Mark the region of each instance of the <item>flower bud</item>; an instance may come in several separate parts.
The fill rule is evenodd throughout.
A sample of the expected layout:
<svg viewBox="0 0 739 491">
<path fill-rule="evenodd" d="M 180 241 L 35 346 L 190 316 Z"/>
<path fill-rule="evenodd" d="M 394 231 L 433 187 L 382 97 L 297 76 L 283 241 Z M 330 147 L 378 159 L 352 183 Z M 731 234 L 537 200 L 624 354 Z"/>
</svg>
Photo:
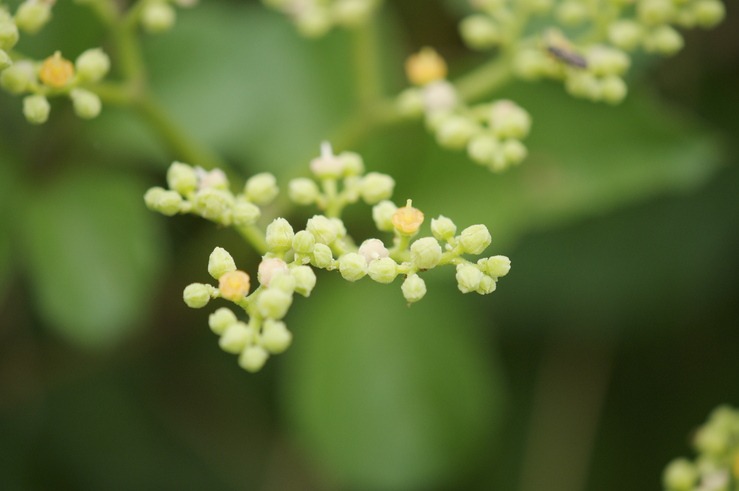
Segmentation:
<svg viewBox="0 0 739 491">
<path fill-rule="evenodd" d="M 403 90 L 398 96 L 396 100 L 396 105 L 399 113 L 408 118 L 413 118 L 421 116 L 424 110 L 424 101 L 423 92 L 417 88 L 414 87 Z"/>
<path fill-rule="evenodd" d="M 295 280 L 295 291 L 305 297 L 309 296 L 315 286 L 317 279 L 313 269 L 308 266 L 296 266 L 291 269 L 290 273 Z"/>
<path fill-rule="evenodd" d="M 313 250 L 312 255 L 311 264 L 316 267 L 323 269 L 329 268 L 333 262 L 333 257 L 331 249 L 327 245 L 320 243 L 316 243 Z"/>
<path fill-rule="evenodd" d="M 268 249 L 275 252 L 282 252 L 291 248 L 294 235 L 293 228 L 287 220 L 283 218 L 276 218 L 267 226 L 265 238 Z"/>
<path fill-rule="evenodd" d="M 454 237 L 456 230 L 456 226 L 452 220 L 442 215 L 437 218 L 431 220 L 431 231 L 435 238 L 441 241 L 447 241 Z"/>
<path fill-rule="evenodd" d="M 392 195 L 395 184 L 394 179 L 387 175 L 375 172 L 370 172 L 361 179 L 360 184 L 360 193 L 364 201 L 368 204 L 373 205 L 383 200 L 389 199 Z"/>
<path fill-rule="evenodd" d="M 307 231 L 314 235 L 314 237 L 317 243 L 330 244 L 336 240 L 338 232 L 335 223 L 325 216 L 321 215 L 316 215 L 307 220 L 306 229 Z"/>
<path fill-rule="evenodd" d="M 22 60 L 15 63 L 1 72 L 0 77 L 0 85 L 9 92 L 16 95 L 26 92 L 35 81 L 36 78 L 34 66 L 31 62 Z"/>
<path fill-rule="evenodd" d="M 608 32 L 608 39 L 614 46 L 627 51 L 631 51 L 635 49 L 642 40 L 643 32 L 642 26 L 636 22 L 629 20 L 619 20 L 610 25 Z"/>
<path fill-rule="evenodd" d="M 525 80 L 536 80 L 548 74 L 551 70 L 553 60 L 544 54 L 541 50 L 535 49 L 521 49 L 516 54 L 513 62 L 515 75 Z"/>
<path fill-rule="evenodd" d="M 150 34 L 156 34 L 165 32 L 171 29 L 175 23 L 176 15 L 175 9 L 165 1 L 154 1 L 146 4 L 141 15 L 141 23 L 144 30 Z"/>
<path fill-rule="evenodd" d="M 426 47 L 421 49 L 418 53 L 410 56 L 405 63 L 405 67 L 407 78 L 413 85 L 422 86 L 426 85 L 432 82 L 446 78 L 447 72 L 446 61 L 432 48 Z"/>
<path fill-rule="evenodd" d="M 278 194 L 279 190 L 276 184 L 276 177 L 270 173 L 261 173 L 253 176 L 245 182 L 244 193 L 247 199 L 252 202 L 259 205 L 266 205 L 273 201 Z"/>
<path fill-rule="evenodd" d="M 445 80 L 440 80 L 426 85 L 423 89 L 423 95 L 424 107 L 428 113 L 441 112 L 449 111 L 455 108 L 458 103 L 458 98 L 456 90 L 452 84 Z"/>
<path fill-rule="evenodd" d="M 471 48 L 479 50 L 485 50 L 493 47 L 499 44 L 503 38 L 503 33 L 499 25 L 488 16 L 479 14 L 466 17 L 460 24 L 460 34 L 467 45 Z"/>
<path fill-rule="evenodd" d="M 637 3 L 637 14 L 640 21 L 645 24 L 653 26 L 662 25 L 668 23 L 674 14 L 674 8 L 672 4 L 672 0 L 642 0 Z"/>
<path fill-rule="evenodd" d="M 333 16 L 336 22 L 340 25 L 348 27 L 355 27 L 364 23 L 370 16 L 374 7 L 374 3 L 366 0 L 338 0 L 334 5 L 333 12 Z"/>
<path fill-rule="evenodd" d="M 161 213 L 167 216 L 172 216 L 176 214 L 180 211 L 182 203 L 182 197 L 176 192 L 166 190 L 160 187 L 152 187 L 145 193 L 144 198 L 146 206 L 153 211 Z"/>
<path fill-rule="evenodd" d="M 666 489 L 672 491 L 691 491 L 698 480 L 699 475 L 698 471 L 694 465 L 686 459 L 674 459 L 665 469 L 663 475 L 663 484 Z"/>
<path fill-rule="evenodd" d="M 331 145 L 327 142 L 323 142 L 321 145 L 321 155 L 311 161 L 310 166 L 311 171 L 318 177 L 321 179 L 337 179 L 343 175 L 344 171 L 344 162 L 338 157 L 334 155 Z"/>
<path fill-rule="evenodd" d="M 187 306 L 191 308 L 201 308 L 207 305 L 210 300 L 211 288 L 207 285 L 199 283 L 193 283 L 186 287 L 183 292 L 183 299 Z"/>
<path fill-rule="evenodd" d="M 282 353 L 290 346 L 292 339 L 292 335 L 286 327 L 285 322 L 268 319 L 263 323 L 261 338 L 261 345 L 271 353 L 276 354 Z"/>
<path fill-rule="evenodd" d="M 528 154 L 526 147 L 521 141 L 514 139 L 508 139 L 502 145 L 501 150 L 501 154 L 507 164 L 515 165 L 520 163 L 525 159 Z"/>
<path fill-rule="evenodd" d="M 218 280 L 223 274 L 235 271 L 236 267 L 233 257 L 225 249 L 220 247 L 216 247 L 209 256 L 208 271 L 211 276 L 215 279 Z"/>
<path fill-rule="evenodd" d="M 73 108 L 76 115 L 83 119 L 92 119 L 96 117 L 100 114 L 102 107 L 101 101 L 98 95 L 85 89 L 81 89 L 75 88 L 70 93 L 70 97 L 73 103 Z"/>
<path fill-rule="evenodd" d="M 103 79 L 109 71 L 111 62 L 109 56 L 100 48 L 93 48 L 85 51 L 78 56 L 75 62 L 75 65 L 79 79 L 86 82 L 97 82 Z"/>
<path fill-rule="evenodd" d="M 293 238 L 292 245 L 293 250 L 297 253 L 302 254 L 310 254 L 313 250 L 316 243 L 315 238 L 311 233 L 305 230 L 300 230 L 302 231 L 297 232 Z"/>
<path fill-rule="evenodd" d="M 459 264 L 456 269 L 456 278 L 458 285 L 458 289 L 463 293 L 467 293 L 475 291 L 480 287 L 480 284 L 484 276 L 482 272 L 475 266 L 468 264 Z"/>
<path fill-rule="evenodd" d="M 168 167 L 166 178 L 168 186 L 171 190 L 173 190 L 184 196 L 196 190 L 198 182 L 197 174 L 192 166 L 179 162 L 175 161 Z"/>
<path fill-rule="evenodd" d="M 648 52 L 656 52 L 667 56 L 672 55 L 681 50 L 684 45 L 684 40 L 680 33 L 670 26 L 664 25 L 655 29 L 646 36 L 644 40 L 644 49 Z"/>
<path fill-rule="evenodd" d="M 270 281 L 269 289 L 277 289 L 282 291 L 290 295 L 294 293 L 296 285 L 296 281 L 294 277 L 288 272 L 284 273 L 275 274 Z"/>
<path fill-rule="evenodd" d="M 626 96 L 628 89 L 624 80 L 616 76 L 610 76 L 604 78 L 601 82 L 601 93 L 603 100 L 611 104 L 616 104 L 621 102 Z"/>
<path fill-rule="evenodd" d="M 555 13 L 557 20 L 559 20 L 561 24 L 568 26 L 576 26 L 584 22 L 588 17 L 588 6 L 583 2 L 575 0 L 566 0 L 558 5 Z"/>
<path fill-rule="evenodd" d="M 436 130 L 436 138 L 439 145 L 445 148 L 453 149 L 457 150 L 465 148 L 470 140 L 478 131 L 478 125 L 466 117 L 458 116 L 450 116 L 443 121 Z"/>
<path fill-rule="evenodd" d="M 312 179 L 304 178 L 297 178 L 290 181 L 288 187 L 288 196 L 293 202 L 299 205 L 309 205 L 315 202 L 321 194 L 316 183 Z"/>
<path fill-rule="evenodd" d="M 219 289 L 222 297 L 233 302 L 238 302 L 244 299 L 248 295 L 250 288 L 250 278 L 248 274 L 239 270 L 224 272 L 219 278 Z"/>
<path fill-rule="evenodd" d="M 471 139 L 467 146 L 467 152 L 470 158 L 475 162 L 482 165 L 486 165 L 489 164 L 495 154 L 501 152 L 500 144 L 496 138 L 490 135 L 480 135 Z"/>
<path fill-rule="evenodd" d="M 486 226 L 481 224 L 477 224 L 466 228 L 462 231 L 459 237 L 459 243 L 466 254 L 479 254 L 490 245 L 492 238 Z"/>
<path fill-rule="evenodd" d="M 235 225 L 240 226 L 247 226 L 255 224 L 261 215 L 260 209 L 252 203 L 247 201 L 239 200 L 232 206 L 232 220 Z"/>
<path fill-rule="evenodd" d="M 694 3 L 692 7 L 695 19 L 698 25 L 703 28 L 709 28 L 713 27 L 719 23 L 725 18 L 726 12 L 724 4 L 718 0 L 699 0 Z"/>
<path fill-rule="evenodd" d="M 237 321 L 226 328 L 219 340 L 219 347 L 225 351 L 233 354 L 238 353 L 246 347 L 252 339 L 254 334 L 253 328 L 241 321 Z"/>
<path fill-rule="evenodd" d="M 582 71 L 578 71 L 577 73 L 573 73 L 568 76 L 565 83 L 566 90 L 573 96 L 585 98 L 595 101 L 599 100 L 601 97 L 601 85 L 597 77 L 590 73 Z"/>
<path fill-rule="evenodd" d="M 425 296 L 427 289 L 424 280 L 416 274 L 412 274 L 405 279 L 401 286 L 401 290 L 407 302 L 412 303 L 419 301 Z"/>
<path fill-rule="evenodd" d="M 597 45 L 588 50 L 586 58 L 589 71 L 597 76 L 620 75 L 626 72 L 630 65 L 630 59 L 623 51 L 600 45 Z"/>
<path fill-rule="evenodd" d="M 372 238 L 364 241 L 359 247 L 358 252 L 361 256 L 363 256 L 368 264 L 375 260 L 388 257 L 389 252 L 382 241 L 378 239 Z"/>
<path fill-rule="evenodd" d="M 239 366 L 245 370 L 252 373 L 258 372 L 264 365 L 269 357 L 268 352 L 263 348 L 255 345 L 246 347 L 241 353 L 238 360 Z"/>
<path fill-rule="evenodd" d="M 359 280 L 367 274 L 368 265 L 366 259 L 361 255 L 357 253 L 347 253 L 338 258 L 340 275 L 345 279 L 352 282 Z"/>
<path fill-rule="evenodd" d="M 481 267 L 484 272 L 495 278 L 506 276 L 509 272 L 511 268 L 511 262 L 509 258 L 501 255 L 497 255 L 479 260 L 477 264 Z"/>
<path fill-rule="evenodd" d="M 398 267 L 397 263 L 392 259 L 388 257 L 384 257 L 371 261 L 368 266 L 368 274 L 371 279 L 379 283 L 391 283 L 396 277 L 398 273 L 397 269 Z"/>
<path fill-rule="evenodd" d="M 215 189 L 224 190 L 224 191 L 229 189 L 229 182 L 225 173 L 220 169 L 214 169 L 207 171 L 200 167 L 196 167 L 195 169 L 198 180 L 198 189 L 201 190 L 210 188 Z"/>
<path fill-rule="evenodd" d="M 362 158 L 358 153 L 346 151 L 338 155 L 338 157 L 342 164 L 345 177 L 352 177 L 361 175 L 364 171 L 364 163 Z"/>
<path fill-rule="evenodd" d="M 495 279 L 487 275 L 483 275 L 480 281 L 476 290 L 475 290 L 478 294 L 483 295 L 490 294 L 496 290 L 497 286 Z"/>
<path fill-rule="evenodd" d="M 419 269 L 424 270 L 431 269 L 438 265 L 442 256 L 442 250 L 437 240 L 432 237 L 425 237 L 414 241 L 410 248 L 411 262 Z"/>
<path fill-rule="evenodd" d="M 230 192 L 214 188 L 206 188 L 200 190 L 194 195 L 193 202 L 193 207 L 196 212 L 204 218 L 220 223 L 226 224 L 230 222 L 231 218 L 231 208 L 235 202 Z"/>
<path fill-rule="evenodd" d="M 496 101 L 491 107 L 489 125 L 497 138 L 503 138 L 523 139 L 529 132 L 531 124 L 531 119 L 528 113 L 514 102 L 507 100 Z"/>
<path fill-rule="evenodd" d="M 47 122 L 51 107 L 48 101 L 43 95 L 28 95 L 23 100 L 23 113 L 28 122 L 34 124 L 42 124 Z"/>
<path fill-rule="evenodd" d="M 13 64 L 12 60 L 8 54 L 4 50 L 0 49 L 0 72 L 1 72 L 12 65 Z"/>
<path fill-rule="evenodd" d="M 406 206 L 397 209 L 393 215 L 391 220 L 395 231 L 402 235 L 411 236 L 415 235 L 418 231 L 424 219 L 423 213 L 419 210 L 411 206 L 413 201 L 408 200 Z"/>
<path fill-rule="evenodd" d="M 295 20 L 296 26 L 299 32 L 304 36 L 311 38 L 317 38 L 326 34 L 332 28 L 332 21 L 330 15 L 325 9 L 317 8 L 310 8 L 301 12 L 299 16 Z"/>
<path fill-rule="evenodd" d="M 398 208 L 395 204 L 389 201 L 383 201 L 372 207 L 372 217 L 378 230 L 388 232 L 394 229 L 392 218 Z"/>
<path fill-rule="evenodd" d="M 278 258 L 267 258 L 262 260 L 258 267 L 258 272 L 257 276 L 260 284 L 269 287 L 272 279 L 273 278 L 278 275 L 288 273 L 288 266 L 286 262 Z"/>
<path fill-rule="evenodd" d="M 9 50 L 15 46 L 18 41 L 19 37 L 18 27 L 16 25 L 11 19 L 0 16 L 0 49 Z"/>
<path fill-rule="evenodd" d="M 15 23 L 18 28 L 30 34 L 36 34 L 51 18 L 51 3 L 45 1 L 33 0 L 26 0 L 20 5 L 16 11 L 14 18 Z"/>
<path fill-rule="evenodd" d="M 292 295 L 289 294 L 279 289 L 274 289 L 270 288 L 261 292 L 257 299 L 256 305 L 259 312 L 263 317 L 271 319 L 280 319 L 285 316 L 292 302 Z"/>
<path fill-rule="evenodd" d="M 231 310 L 225 307 L 221 307 L 211 314 L 210 315 L 208 321 L 210 329 L 215 333 L 219 335 L 223 334 L 227 328 L 237 322 L 237 317 Z"/>
<path fill-rule="evenodd" d="M 73 80 L 74 74 L 74 65 L 68 60 L 64 59 L 58 51 L 43 61 L 39 70 L 39 78 L 42 83 L 48 87 L 56 89 L 65 87 Z"/>
</svg>

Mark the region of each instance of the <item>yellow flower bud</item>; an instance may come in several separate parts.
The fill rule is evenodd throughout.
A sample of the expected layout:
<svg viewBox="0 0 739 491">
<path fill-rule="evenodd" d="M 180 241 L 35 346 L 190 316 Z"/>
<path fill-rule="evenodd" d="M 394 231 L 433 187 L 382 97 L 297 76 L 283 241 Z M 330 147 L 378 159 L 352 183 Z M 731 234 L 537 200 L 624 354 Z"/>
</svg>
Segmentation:
<svg viewBox="0 0 739 491">
<path fill-rule="evenodd" d="M 413 201 L 408 200 L 406 206 L 398 208 L 392 216 L 392 223 L 396 231 L 403 235 L 411 236 L 417 233 L 424 219 L 423 213 L 419 210 L 411 206 Z"/>
<path fill-rule="evenodd" d="M 445 79 L 447 74 L 447 65 L 443 58 L 432 48 L 426 47 L 418 53 L 411 56 L 406 60 L 405 67 L 407 77 L 410 82 L 415 85 L 422 86 L 438 80 Z"/>
<path fill-rule="evenodd" d="M 248 294 L 250 287 L 250 278 L 248 274 L 240 270 L 236 270 L 222 274 L 219 279 L 219 289 L 222 297 L 228 300 L 236 302 L 242 299 Z"/>
<path fill-rule="evenodd" d="M 61 88 L 66 86 L 74 77 L 74 66 L 71 61 L 64 59 L 58 50 L 55 54 L 43 61 L 39 73 L 39 77 L 42 83 L 51 88 Z"/>
</svg>

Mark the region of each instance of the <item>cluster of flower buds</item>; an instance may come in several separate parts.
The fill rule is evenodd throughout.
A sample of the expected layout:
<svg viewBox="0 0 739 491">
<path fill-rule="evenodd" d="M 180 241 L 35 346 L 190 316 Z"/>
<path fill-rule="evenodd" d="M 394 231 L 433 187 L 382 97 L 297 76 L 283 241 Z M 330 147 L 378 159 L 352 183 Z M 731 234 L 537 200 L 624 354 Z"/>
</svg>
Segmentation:
<svg viewBox="0 0 739 491">
<path fill-rule="evenodd" d="M 10 93 L 25 96 L 23 100 L 23 114 L 30 123 L 41 124 L 47 121 L 51 108 L 48 98 L 56 96 L 65 96 L 71 100 L 76 114 L 83 119 L 95 118 L 101 112 L 101 100 L 91 89 L 105 77 L 110 67 L 110 58 L 99 48 L 89 49 L 78 56 L 74 63 L 66 59 L 58 52 L 42 61 L 35 61 L 25 58 L 10 51 L 19 40 L 19 30 L 28 33 L 38 32 L 50 19 L 53 0 L 26 0 L 17 9 L 13 16 L 0 5 L 0 86 Z"/>
<path fill-rule="evenodd" d="M 300 33 L 307 37 L 316 38 L 324 35 L 335 27 L 353 28 L 366 22 L 380 4 L 380 0 L 263 0 L 263 4 L 280 11 L 290 17 Z"/>
<path fill-rule="evenodd" d="M 464 103 L 453 85 L 446 78 L 447 70 L 445 61 L 432 48 L 423 48 L 420 52 L 410 57 L 406 63 L 406 75 L 414 87 L 402 91 L 397 102 L 400 111 L 407 116 L 423 116 L 429 129 L 434 132 L 437 141 L 442 147 L 457 150 L 466 149 L 469 156 L 473 161 L 495 172 L 500 172 L 523 161 L 527 154 L 527 150 L 522 141 L 529 133 L 531 122 L 529 114 L 522 108 L 510 100 L 502 100 L 470 106 Z"/>
<path fill-rule="evenodd" d="M 584 0 L 528 0 L 524 2 L 509 0 L 471 0 L 476 13 L 465 18 L 460 25 L 462 37 L 470 48 L 481 50 L 500 48 L 514 53 L 515 71 L 519 77 L 530 80 L 548 78 L 563 80 L 566 88 L 573 96 L 611 103 L 618 103 L 626 96 L 627 88 L 622 77 L 630 65 L 629 53 L 638 49 L 667 56 L 678 52 L 683 46 L 683 38 L 677 28 L 712 28 L 725 17 L 725 8 L 721 0 L 611 0 L 601 3 Z M 555 29 L 527 37 L 526 23 L 533 16 L 546 14 L 573 35 L 569 39 Z"/>
<path fill-rule="evenodd" d="M 663 474 L 663 483 L 666 491 L 734 491 L 739 483 L 739 410 L 726 406 L 720 406 L 712 412 L 707 422 L 697 430 L 694 437 L 693 445 L 699 455 L 693 461 L 683 458 L 676 459 L 669 463 Z"/>
<path fill-rule="evenodd" d="M 491 244 L 491 236 L 485 225 L 473 225 L 457 233 L 457 225 L 443 215 L 431 221 L 431 235 L 417 238 L 425 215 L 409 201 L 400 208 L 390 201 L 395 183 L 390 176 L 373 172 L 366 173 L 360 156 L 349 152 L 334 155 L 329 144 L 323 144 L 321 155 L 310 163 L 313 178 L 301 178 L 290 180 L 288 193 L 291 200 L 302 205 L 314 205 L 323 212 L 308 219 L 304 229 L 296 231 L 286 218 L 275 218 L 264 229 L 264 252 L 257 274 L 258 287 L 252 290 L 250 274 L 236 269 L 233 257 L 223 249 L 217 247 L 210 256 L 208 270 L 219 286 L 197 283 L 186 286 L 183 296 L 187 306 L 201 309 L 213 298 L 223 298 L 242 308 L 249 320 L 240 322 L 232 311 L 221 307 L 210 318 L 211 329 L 221 336 L 220 345 L 227 352 L 240 353 L 239 364 L 248 371 L 258 371 L 270 355 L 284 351 L 293 339 L 283 321 L 296 293 L 308 297 L 316 284 L 315 269 L 336 271 L 346 280 L 352 282 L 368 277 L 379 283 L 388 284 L 402 276 L 401 291 L 408 304 L 421 300 L 426 295 L 426 286 L 421 274 L 438 266 L 451 265 L 456 266 L 456 279 L 460 292 L 486 294 L 495 291 L 498 279 L 510 271 L 510 260 L 504 256 L 485 257 L 473 262 L 464 256 L 479 256 Z M 258 206 L 270 203 L 279 194 L 274 175 L 263 173 L 248 180 L 242 193 L 235 195 L 229 191 L 225 176 L 219 171 L 206 172 L 175 161 L 167 174 L 169 189 L 153 188 L 144 195 L 147 206 L 164 214 L 194 213 L 225 225 L 249 225 L 256 228 L 260 213 Z M 369 238 L 357 246 L 339 216 L 345 205 L 360 200 L 373 205 L 372 217 L 379 231 L 393 233 L 392 243 L 388 245 L 380 238 Z"/>
<path fill-rule="evenodd" d="M 198 3 L 198 0 L 148 0 L 142 4 L 143 6 L 139 18 L 140 25 L 148 34 L 159 34 L 170 30 L 174 25 L 176 21 L 176 11 L 175 6 L 187 8 L 193 6 Z"/>
</svg>

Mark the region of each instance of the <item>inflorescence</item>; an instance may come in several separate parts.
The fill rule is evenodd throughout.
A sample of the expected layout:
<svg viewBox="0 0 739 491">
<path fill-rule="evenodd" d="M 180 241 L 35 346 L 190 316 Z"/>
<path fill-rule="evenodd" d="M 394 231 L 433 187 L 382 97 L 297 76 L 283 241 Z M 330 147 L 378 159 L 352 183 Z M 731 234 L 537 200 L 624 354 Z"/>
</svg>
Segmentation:
<svg viewBox="0 0 739 491">
<path fill-rule="evenodd" d="M 263 0 L 264 4 L 285 14 L 289 17 L 302 35 L 313 38 L 321 37 L 335 27 L 353 28 L 366 22 L 380 4 L 381 0 Z"/>
<path fill-rule="evenodd" d="M 707 422 L 694 433 L 693 445 L 698 454 L 696 458 L 692 461 L 685 458 L 678 458 L 669 463 L 663 474 L 663 483 L 665 491 L 728 491 L 735 490 L 739 484 L 739 410 L 726 406 L 720 406 L 713 411 Z"/>
<path fill-rule="evenodd" d="M 258 371 L 270 355 L 283 352 L 293 339 L 283 320 L 293 301 L 294 293 L 308 297 L 316 284 L 315 269 L 337 271 L 346 281 L 355 282 L 367 276 L 378 283 L 388 284 L 402 276 L 401 291 L 408 304 L 420 301 L 426 293 L 426 284 L 421 275 L 426 271 L 444 265 L 454 265 L 458 289 L 464 293 L 488 294 L 495 291 L 498 279 L 510 271 L 510 260 L 504 256 L 483 257 L 473 262 L 465 256 L 479 256 L 491 244 L 491 235 L 484 225 L 472 225 L 460 231 L 451 219 L 441 216 L 431 220 L 430 235 L 419 237 L 425 215 L 409 201 L 399 207 L 390 200 L 395 184 L 390 176 L 374 172 L 365 173 L 363 161 L 359 155 L 349 152 L 334 155 L 329 144 L 323 143 L 321 155 L 309 163 L 313 178 L 296 178 L 288 183 L 288 196 L 295 204 L 316 206 L 321 212 L 308 219 L 304 229 L 296 231 L 286 218 L 275 218 L 262 230 L 258 224 L 262 207 L 270 204 L 279 193 L 275 177 L 267 172 L 249 178 L 240 194 L 232 193 L 225 174 L 217 170 L 208 172 L 179 162 L 174 162 L 167 173 L 168 190 L 157 186 L 146 193 L 145 202 L 149 208 L 169 216 L 180 213 L 195 214 L 220 224 L 233 226 L 264 251 L 256 276 L 256 288 L 252 288 L 253 277 L 237 268 L 231 255 L 223 248 L 216 248 L 209 257 L 208 272 L 219 284 L 194 283 L 186 287 L 183 294 L 185 303 L 192 308 L 204 308 L 211 299 L 220 297 L 240 307 L 249 319 L 240 321 L 232 310 L 222 307 L 213 313 L 209 321 L 211 329 L 220 336 L 220 345 L 225 351 L 239 354 L 239 364 L 248 371 Z M 357 245 L 348 234 L 340 215 L 345 205 L 361 201 L 372 206 L 372 218 L 379 231 L 394 234 L 390 245 L 380 238 L 370 238 Z"/>
</svg>

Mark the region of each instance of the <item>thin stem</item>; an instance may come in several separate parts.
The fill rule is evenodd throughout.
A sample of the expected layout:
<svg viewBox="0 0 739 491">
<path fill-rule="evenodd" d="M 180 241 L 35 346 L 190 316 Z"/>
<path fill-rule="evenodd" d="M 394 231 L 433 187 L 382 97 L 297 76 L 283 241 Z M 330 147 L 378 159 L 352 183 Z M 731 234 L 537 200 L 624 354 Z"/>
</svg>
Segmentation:
<svg viewBox="0 0 739 491">
<path fill-rule="evenodd" d="M 454 83 L 460 95 L 465 101 L 470 102 L 481 99 L 506 85 L 512 78 L 512 61 L 510 55 L 501 55 L 501 56 L 482 65 L 463 76 L 457 79 Z"/>
<path fill-rule="evenodd" d="M 251 244 L 254 249 L 261 255 L 265 254 L 267 251 L 267 247 L 264 232 L 255 225 L 251 225 L 247 226 L 236 226 L 235 228 L 244 239 Z"/>
<path fill-rule="evenodd" d="M 352 30 L 352 41 L 357 97 L 360 107 L 364 107 L 381 98 L 382 92 L 379 46 L 375 16 L 374 16 Z"/>
<path fill-rule="evenodd" d="M 111 28 L 118 22 L 119 12 L 115 2 L 111 0 L 77 0 L 77 3 L 87 5 L 104 25 Z"/>
</svg>

